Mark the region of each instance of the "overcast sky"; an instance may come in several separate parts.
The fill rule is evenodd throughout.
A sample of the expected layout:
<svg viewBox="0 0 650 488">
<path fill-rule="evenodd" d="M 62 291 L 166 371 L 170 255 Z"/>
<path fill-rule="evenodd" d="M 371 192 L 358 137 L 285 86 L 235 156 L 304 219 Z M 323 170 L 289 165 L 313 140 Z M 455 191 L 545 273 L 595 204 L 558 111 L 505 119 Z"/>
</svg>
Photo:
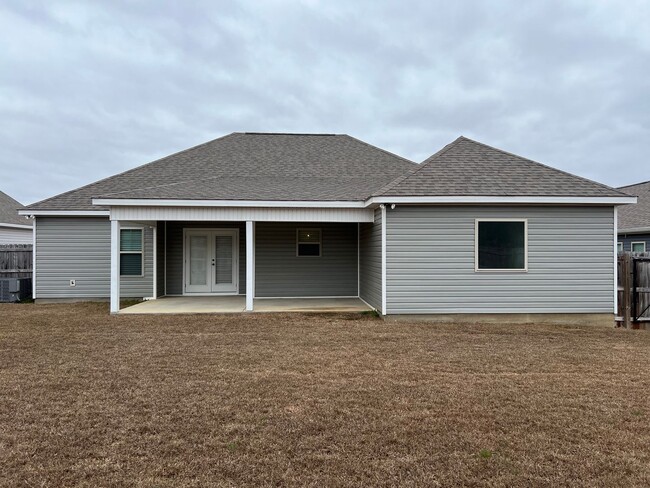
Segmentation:
<svg viewBox="0 0 650 488">
<path fill-rule="evenodd" d="M 3 0 L 0 13 L 0 189 L 28 204 L 234 131 L 305 132 L 347 133 L 418 162 L 461 135 L 615 186 L 650 179 L 650 1 L 412 1 L 215 1 L 149 2 L 127 1 L 39 2 Z"/>
</svg>

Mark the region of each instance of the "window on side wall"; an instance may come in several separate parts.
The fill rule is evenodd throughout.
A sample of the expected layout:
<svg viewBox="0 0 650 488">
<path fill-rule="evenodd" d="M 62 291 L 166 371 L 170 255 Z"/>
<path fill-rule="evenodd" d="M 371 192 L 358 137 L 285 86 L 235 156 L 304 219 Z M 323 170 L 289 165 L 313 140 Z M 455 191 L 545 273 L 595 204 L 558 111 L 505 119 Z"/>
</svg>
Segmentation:
<svg viewBox="0 0 650 488">
<path fill-rule="evenodd" d="M 617 251 L 620 252 L 618 253 L 623 252 L 623 244 L 622 242 L 618 242 L 617 245 Z"/>
<path fill-rule="evenodd" d="M 631 245 L 631 249 L 633 253 L 645 253 L 646 251 L 646 243 L 644 242 L 632 242 Z"/>
<path fill-rule="evenodd" d="M 299 257 L 321 257 L 321 248 L 322 244 L 321 239 L 321 229 L 308 228 L 298 228 L 297 233 L 296 255 Z"/>
<path fill-rule="evenodd" d="M 120 276 L 143 276 L 143 230 L 140 228 L 124 228 L 120 230 Z"/>
<path fill-rule="evenodd" d="M 475 271 L 527 271 L 528 266 L 527 259 L 527 219 L 476 219 L 475 224 Z"/>
</svg>

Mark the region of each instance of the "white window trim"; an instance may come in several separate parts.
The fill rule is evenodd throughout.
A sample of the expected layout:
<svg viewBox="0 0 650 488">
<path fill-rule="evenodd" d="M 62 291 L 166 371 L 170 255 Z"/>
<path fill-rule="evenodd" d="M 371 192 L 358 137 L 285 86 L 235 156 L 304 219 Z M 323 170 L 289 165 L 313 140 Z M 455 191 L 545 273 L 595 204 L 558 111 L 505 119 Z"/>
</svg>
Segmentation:
<svg viewBox="0 0 650 488">
<path fill-rule="evenodd" d="M 296 229 L 296 257 L 305 258 L 318 258 L 322 257 L 322 228 L 307 228 L 301 227 Z M 318 231 L 319 235 L 319 243 L 318 241 L 319 249 L 319 254 L 316 256 L 304 256 L 299 254 L 299 244 L 316 244 L 313 242 L 301 242 L 299 239 L 299 233 L 302 231 Z"/>
<path fill-rule="evenodd" d="M 144 277 L 144 271 L 145 259 L 144 250 L 145 232 L 144 227 L 132 226 L 120 226 L 119 233 L 119 240 L 118 247 L 120 258 L 122 254 L 142 254 L 141 263 L 141 275 L 122 275 L 120 271 L 120 277 L 127 278 L 133 278 Z M 121 251 L 121 234 L 123 230 L 141 230 L 141 251 Z"/>
<path fill-rule="evenodd" d="M 640 250 L 641 253 L 645 253 L 646 251 L 646 242 L 644 241 L 634 241 L 636 242 L 631 242 L 631 252 L 636 253 L 634 252 L 638 253 L 639 251 L 634 251 L 634 246 L 639 244 L 643 246 L 643 250 L 641 252 Z"/>
<path fill-rule="evenodd" d="M 618 243 L 617 241 L 617 252 L 623 252 L 624 250 L 624 243 L 619 241 Z"/>
<path fill-rule="evenodd" d="M 475 221 L 475 243 L 474 250 L 475 272 L 518 273 L 524 273 L 528 272 L 528 219 L 524 218 L 477 218 Z M 524 222 L 524 268 L 511 269 L 487 268 L 479 268 L 479 222 Z"/>
</svg>

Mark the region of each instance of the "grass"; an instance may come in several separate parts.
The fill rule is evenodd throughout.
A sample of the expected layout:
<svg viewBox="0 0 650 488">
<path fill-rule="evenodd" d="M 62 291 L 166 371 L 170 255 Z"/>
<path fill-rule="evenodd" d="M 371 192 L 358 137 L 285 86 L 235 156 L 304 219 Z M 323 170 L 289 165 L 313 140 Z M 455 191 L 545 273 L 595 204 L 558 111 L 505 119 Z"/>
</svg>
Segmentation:
<svg viewBox="0 0 650 488">
<path fill-rule="evenodd" d="M 387 323 L 368 315 L 283 315 L 109 316 L 106 304 L 50 305 L 0 305 L 0 486 L 420 486 L 649 486 L 650 474 L 650 333 L 616 329 L 541 326 L 432 325 L 421 323 Z"/>
</svg>

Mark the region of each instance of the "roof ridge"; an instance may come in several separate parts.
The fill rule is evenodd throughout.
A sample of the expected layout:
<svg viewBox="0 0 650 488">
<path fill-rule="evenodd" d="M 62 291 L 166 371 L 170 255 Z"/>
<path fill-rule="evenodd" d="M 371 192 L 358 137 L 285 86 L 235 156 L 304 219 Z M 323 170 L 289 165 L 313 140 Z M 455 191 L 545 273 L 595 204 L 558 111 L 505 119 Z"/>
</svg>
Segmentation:
<svg viewBox="0 0 650 488">
<path fill-rule="evenodd" d="M 303 133 L 281 132 L 250 132 L 239 132 L 237 133 L 248 135 L 278 135 L 299 136 L 344 136 L 347 134 L 323 133 Z"/>
<path fill-rule="evenodd" d="M 464 137 L 461 135 L 453 141 L 449 143 L 432 155 L 417 165 L 417 167 L 391 181 L 391 182 L 381 188 L 375 193 L 372 195 L 381 195 L 394 188 L 407 178 L 412 176 L 427 166 L 434 158 L 438 157 L 455 145 Z"/>
<path fill-rule="evenodd" d="M 101 179 L 61 193 L 36 202 L 29 205 L 23 208 L 30 209 L 36 209 L 38 205 L 49 201 L 92 186 L 113 178 L 124 175 L 143 168 L 166 159 L 194 150 L 230 136 L 241 133 L 237 132 L 233 132 L 191 147 L 157 159 L 130 169 Z"/>
<path fill-rule="evenodd" d="M 346 137 L 364 145 L 369 147 L 380 151 L 384 153 L 397 158 L 414 165 L 419 164 L 404 157 L 384 149 L 366 142 L 348 134 L 341 134 L 341 136 Z"/>
<path fill-rule="evenodd" d="M 457 139 L 462 139 L 467 141 L 505 154 L 551 170 L 572 177 L 577 178 L 601 187 L 608 190 L 616 191 L 622 195 L 630 196 L 622 192 L 617 189 L 582 176 L 571 173 L 525 157 L 489 145 L 463 136 L 461 136 Z"/>
</svg>

